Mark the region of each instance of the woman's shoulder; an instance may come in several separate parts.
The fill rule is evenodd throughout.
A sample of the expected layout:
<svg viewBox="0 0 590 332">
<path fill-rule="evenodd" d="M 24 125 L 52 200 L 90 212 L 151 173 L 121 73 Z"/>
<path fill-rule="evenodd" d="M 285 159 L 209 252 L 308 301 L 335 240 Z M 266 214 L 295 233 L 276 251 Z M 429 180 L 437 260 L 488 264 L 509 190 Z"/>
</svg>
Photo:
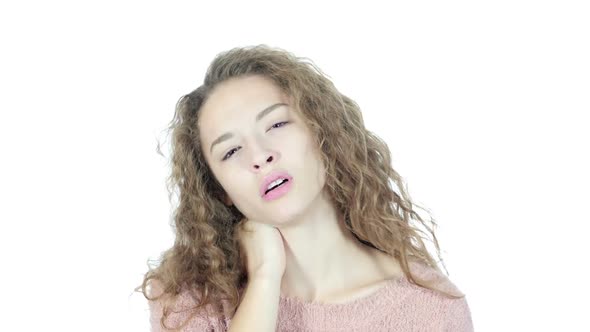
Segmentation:
<svg viewBox="0 0 590 332">
<path fill-rule="evenodd" d="M 438 266 L 431 266 L 425 263 L 418 260 L 412 259 L 414 260 L 408 260 L 408 265 L 412 274 L 417 277 L 424 280 L 430 284 L 435 288 L 442 291 L 452 294 L 456 296 L 463 296 L 465 295 L 453 281 L 446 275 L 442 272 Z"/>
<path fill-rule="evenodd" d="M 181 331 L 199 331 L 203 330 L 221 331 L 225 319 L 215 317 L 215 312 L 212 304 L 208 304 L 202 308 L 195 315 L 195 310 L 201 298 L 201 293 L 197 287 L 188 288 L 186 286 L 176 297 L 168 301 L 169 305 L 168 315 L 165 320 L 166 327 L 177 328 L 185 322 L 190 319 L 188 323 Z M 155 280 L 151 281 L 150 297 L 161 297 L 153 301 L 148 301 L 150 310 L 150 322 L 153 332 L 168 331 L 161 326 L 162 318 L 164 314 L 164 305 L 170 297 L 164 294 L 161 283 Z"/>
<path fill-rule="evenodd" d="M 430 283 L 434 288 L 458 297 L 459 298 L 450 298 L 439 293 L 406 283 L 408 285 L 418 291 L 422 296 L 415 297 L 417 301 L 422 302 L 425 314 L 440 312 L 436 310 L 442 308 L 444 314 L 438 318 L 439 323 L 443 325 L 445 330 L 454 331 L 473 331 L 473 323 L 467 297 L 454 282 L 437 267 L 433 267 L 427 264 L 418 261 L 409 263 L 411 269 L 414 274 Z"/>
</svg>

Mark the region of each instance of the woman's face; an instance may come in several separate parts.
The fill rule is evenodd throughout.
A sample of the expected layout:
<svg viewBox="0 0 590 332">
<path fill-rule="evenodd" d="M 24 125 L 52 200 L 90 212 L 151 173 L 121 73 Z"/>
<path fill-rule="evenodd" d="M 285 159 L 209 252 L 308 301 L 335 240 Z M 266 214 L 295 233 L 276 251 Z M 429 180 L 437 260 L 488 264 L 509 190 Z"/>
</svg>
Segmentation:
<svg viewBox="0 0 590 332">
<path fill-rule="evenodd" d="M 288 97 L 268 78 L 258 75 L 231 79 L 220 84 L 215 88 L 201 109 L 199 123 L 203 154 L 214 175 L 226 192 L 228 200 L 249 219 L 270 224 L 280 225 L 301 215 L 310 204 L 321 193 L 325 183 L 324 168 L 310 132 Z M 291 176 L 289 192 L 273 200 L 264 200 L 261 188 L 266 176 L 275 171 L 285 171 Z M 218 140 L 225 133 L 228 139 Z"/>
</svg>

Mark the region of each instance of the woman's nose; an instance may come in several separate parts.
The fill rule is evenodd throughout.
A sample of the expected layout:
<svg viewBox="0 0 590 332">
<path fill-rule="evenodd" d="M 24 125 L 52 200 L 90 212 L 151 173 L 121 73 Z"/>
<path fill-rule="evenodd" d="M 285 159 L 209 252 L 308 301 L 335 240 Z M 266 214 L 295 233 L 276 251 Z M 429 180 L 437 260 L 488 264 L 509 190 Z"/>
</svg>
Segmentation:
<svg viewBox="0 0 590 332">
<path fill-rule="evenodd" d="M 271 165 L 277 162 L 280 157 L 280 153 L 276 150 L 272 148 L 272 144 L 268 141 L 266 141 L 262 138 L 254 138 L 252 141 L 246 142 L 248 153 L 247 161 L 251 170 L 258 171 L 267 168 L 267 165 Z"/>
<path fill-rule="evenodd" d="M 274 154 L 272 154 L 266 153 L 266 157 L 262 158 L 262 160 L 261 161 L 257 160 L 254 161 L 253 169 L 258 170 L 262 168 L 265 168 L 267 164 L 269 164 L 273 163 L 274 160 L 275 162 L 275 158 Z"/>
</svg>

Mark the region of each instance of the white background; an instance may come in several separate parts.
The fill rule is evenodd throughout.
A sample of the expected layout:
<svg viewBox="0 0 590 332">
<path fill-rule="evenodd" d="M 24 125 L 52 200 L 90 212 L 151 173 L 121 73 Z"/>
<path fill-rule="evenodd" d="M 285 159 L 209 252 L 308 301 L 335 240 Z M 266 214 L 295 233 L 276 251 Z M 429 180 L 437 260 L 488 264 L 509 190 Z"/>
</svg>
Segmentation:
<svg viewBox="0 0 590 332">
<path fill-rule="evenodd" d="M 394 167 L 404 177 L 413 200 L 430 209 L 439 226 L 436 230 L 451 279 L 467 295 L 476 331 L 590 331 L 588 319 L 588 222 L 588 158 L 590 94 L 590 13 L 585 1 L 510 1 L 442 1 L 381 4 L 364 1 L 356 7 L 345 3 L 265 2 L 230 2 L 78 1 L 3 2 L 0 6 L 0 168 L 0 251 L 2 262 L 1 331 L 148 331 L 147 302 L 132 289 L 140 283 L 147 263 L 171 246 L 170 207 L 164 182 L 168 172 L 168 161 L 156 153 L 157 140 L 166 141 L 162 131 L 173 115 L 176 100 L 201 84 L 207 66 L 216 54 L 233 47 L 265 43 L 313 60 L 342 91 L 360 104 L 367 127 L 387 141 L 392 152 Z"/>
</svg>

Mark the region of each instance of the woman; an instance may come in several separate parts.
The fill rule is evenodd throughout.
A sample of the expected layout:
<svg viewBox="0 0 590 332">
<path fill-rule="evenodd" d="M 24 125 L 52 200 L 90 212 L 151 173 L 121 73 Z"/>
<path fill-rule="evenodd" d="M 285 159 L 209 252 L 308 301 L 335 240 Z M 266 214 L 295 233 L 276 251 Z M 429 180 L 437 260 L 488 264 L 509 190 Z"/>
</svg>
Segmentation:
<svg viewBox="0 0 590 332">
<path fill-rule="evenodd" d="M 332 330 L 384 331 L 416 329 L 462 331 L 472 331 L 471 316 L 465 297 L 440 271 L 425 245 L 419 228 L 411 222 L 418 222 L 431 233 L 440 259 L 438 243 L 433 231 L 414 210 L 415 206 L 404 189 L 402 178 L 391 166 L 390 152 L 384 142 L 365 128 L 358 105 L 339 91 L 313 63 L 283 50 L 260 45 L 254 47 L 236 48 L 218 55 L 208 69 L 203 85 L 179 100 L 172 124 L 172 170 L 168 186 L 178 186 L 179 204 L 174 217 L 176 236 L 175 245 L 162 255 L 159 266 L 147 272 L 140 288 L 150 302 L 152 330 L 159 331 L 176 328 L 183 331 L 268 331 Z"/>
</svg>

